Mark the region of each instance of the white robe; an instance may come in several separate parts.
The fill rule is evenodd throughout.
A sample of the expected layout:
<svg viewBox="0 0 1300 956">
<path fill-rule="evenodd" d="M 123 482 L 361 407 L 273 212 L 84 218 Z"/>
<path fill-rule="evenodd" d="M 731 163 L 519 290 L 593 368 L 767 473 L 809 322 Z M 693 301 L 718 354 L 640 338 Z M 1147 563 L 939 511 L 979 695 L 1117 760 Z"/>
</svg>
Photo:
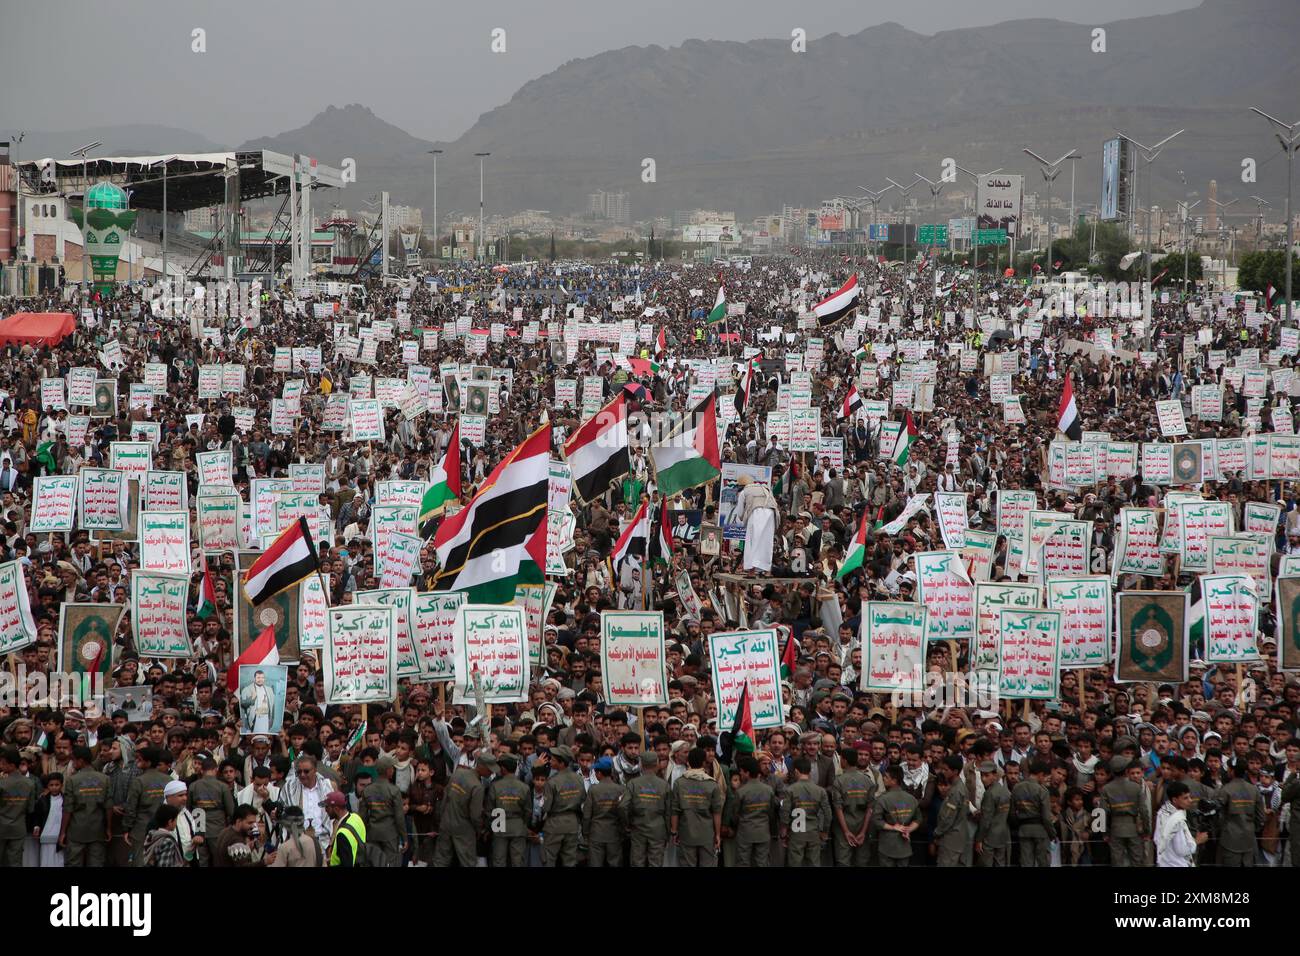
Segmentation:
<svg viewBox="0 0 1300 956">
<path fill-rule="evenodd" d="M 774 538 L 776 530 L 776 505 L 769 489 L 765 485 L 749 484 L 742 489 L 737 501 L 738 518 L 745 523 L 746 532 L 742 566 L 743 570 L 758 570 L 766 572 L 771 570 Z"/>
</svg>

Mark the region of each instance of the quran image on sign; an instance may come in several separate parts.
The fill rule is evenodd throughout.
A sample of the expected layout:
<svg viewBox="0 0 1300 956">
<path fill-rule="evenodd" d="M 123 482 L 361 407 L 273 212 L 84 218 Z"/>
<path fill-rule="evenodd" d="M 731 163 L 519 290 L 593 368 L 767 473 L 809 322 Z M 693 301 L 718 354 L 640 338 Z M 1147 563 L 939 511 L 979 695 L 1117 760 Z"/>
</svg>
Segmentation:
<svg viewBox="0 0 1300 956">
<path fill-rule="evenodd" d="M 503 106 L 442 70 L 387 91 L 385 119 L 352 105 L 277 138 L 250 127 L 273 104 L 297 116 L 294 82 L 319 60 L 241 61 L 252 40 L 204 54 L 230 78 L 185 126 L 162 99 L 94 127 L 108 144 L 69 153 L 74 133 L 13 133 L 0 157 L 0 866 L 43 871 L 118 871 L 312 868 L 390 870 L 415 888 L 406 869 L 904 869 L 928 872 L 1044 868 L 1091 918 L 1254 919 L 1285 908 L 1229 898 L 1300 864 L 1300 330 L 1294 314 L 1286 172 L 1300 128 L 1271 124 L 1295 93 L 1251 73 L 1263 117 L 1198 77 L 1182 99 L 1120 59 L 1142 36 L 1156 72 L 1199 42 L 1293 68 L 1300 6 L 1255 0 L 1231 19 L 1211 0 L 1199 7 L 1101 26 L 1115 56 L 1064 52 L 1089 31 L 1052 19 L 998 23 L 1015 44 L 917 12 L 889 42 L 934 73 L 925 129 L 908 80 L 871 81 L 901 112 L 838 102 L 876 58 L 854 32 L 808 38 L 804 53 L 685 21 L 670 50 L 600 23 L 595 58 L 539 27 L 565 56 Z M 89 128 L 61 79 L 31 85 L 47 128 Z M 1044 85 L 984 106 L 968 97 L 1031 67 Z M 1148 95 L 1119 109 L 1083 81 L 1104 71 Z M 1251 131 L 1252 185 L 1214 143 Z M 1011 72 L 955 78 L 977 40 Z M 646 98 L 689 75 L 693 90 L 657 122 Z M 188 128 L 252 147 L 172 153 Z M 769 101 L 771 116 L 711 87 L 714 74 Z M 1046 102 L 1084 125 L 1054 146 Z M 36 31 L 16 12 L 14 39 L 82 53 Z M 965 135 L 949 111 L 956 100 L 996 136 Z M 463 15 L 447 12 L 447 57 L 462 57 Z M 606 166 L 627 150 L 655 155 L 642 174 Z M 844 158 L 845 131 L 867 129 L 876 148 Z M 122 41 L 121 64 L 150 54 L 143 35 Z M 720 142 L 700 153 L 699 100 Z M 407 37 L 392 36 L 392 68 L 405 79 Z M 1171 102 L 1182 102 L 1175 136 L 1157 135 Z M 298 39 L 327 41 L 320 24 L 294 22 Z M 601 117 L 599 144 L 572 117 Z M 631 101 L 625 58 L 643 58 Z M 1197 904 L 1158 894 L 1217 892 Z M 185 893 L 191 872 L 157 890 Z"/>
</svg>

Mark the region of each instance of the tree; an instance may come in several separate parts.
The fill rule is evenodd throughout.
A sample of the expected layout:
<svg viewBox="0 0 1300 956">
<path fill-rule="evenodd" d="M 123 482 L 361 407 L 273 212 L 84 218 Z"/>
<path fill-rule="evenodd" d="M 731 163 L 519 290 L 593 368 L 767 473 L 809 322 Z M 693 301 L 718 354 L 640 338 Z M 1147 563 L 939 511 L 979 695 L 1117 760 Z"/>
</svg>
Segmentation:
<svg viewBox="0 0 1300 956">
<path fill-rule="evenodd" d="M 1243 290 L 1265 293 L 1270 284 L 1283 295 L 1285 290 L 1285 256 L 1282 250 L 1267 250 L 1247 253 L 1240 258 L 1238 266 L 1238 286 Z M 1293 254 L 1292 262 L 1293 276 L 1295 272 L 1295 258 Z"/>
</svg>

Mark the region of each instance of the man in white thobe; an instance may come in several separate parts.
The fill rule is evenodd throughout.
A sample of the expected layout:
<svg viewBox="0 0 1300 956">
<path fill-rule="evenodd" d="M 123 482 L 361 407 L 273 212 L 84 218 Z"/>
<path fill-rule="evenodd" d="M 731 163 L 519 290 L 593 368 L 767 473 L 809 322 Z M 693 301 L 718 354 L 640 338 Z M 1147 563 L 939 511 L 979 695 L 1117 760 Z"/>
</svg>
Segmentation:
<svg viewBox="0 0 1300 956">
<path fill-rule="evenodd" d="M 741 491 L 738 497 L 736 513 L 739 521 L 743 522 L 746 529 L 742 569 L 770 572 L 772 564 L 773 544 L 776 528 L 777 504 L 768 486 L 754 482 L 750 476 L 746 475 L 740 478 Z"/>
</svg>

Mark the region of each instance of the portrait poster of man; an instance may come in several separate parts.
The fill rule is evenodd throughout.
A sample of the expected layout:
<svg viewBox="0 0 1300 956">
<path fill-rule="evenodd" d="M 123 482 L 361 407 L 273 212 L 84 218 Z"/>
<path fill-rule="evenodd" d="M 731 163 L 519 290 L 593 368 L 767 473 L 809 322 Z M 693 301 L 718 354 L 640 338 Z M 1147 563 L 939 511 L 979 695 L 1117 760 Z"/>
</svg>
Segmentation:
<svg viewBox="0 0 1300 956">
<path fill-rule="evenodd" d="M 124 605 L 90 603 L 68 603 L 62 605 L 60 613 L 60 633 L 57 669 L 66 674 L 101 674 L 105 679 L 112 672 L 115 646 L 114 640 L 125 609 Z"/>
<path fill-rule="evenodd" d="M 683 541 L 694 541 L 700 534 L 703 512 L 695 509 L 688 510 L 670 509 L 669 518 L 672 536 L 674 540 Z"/>
<path fill-rule="evenodd" d="M 722 534 L 720 526 L 713 524 L 701 524 L 699 531 L 699 547 L 701 556 L 718 556 L 721 550 Z"/>
<path fill-rule="evenodd" d="M 288 669 L 287 665 L 240 665 L 238 679 L 238 696 L 241 734 L 277 734 L 283 722 Z"/>
<path fill-rule="evenodd" d="M 299 587 L 291 587 L 268 599 L 255 609 L 247 600 L 241 584 L 244 574 L 262 552 L 241 551 L 238 556 L 238 569 L 235 591 L 237 595 L 236 608 L 236 627 L 239 653 L 246 649 L 268 625 L 273 628 L 280 660 L 286 663 L 296 663 L 300 657 L 298 624 L 299 616 Z"/>
<path fill-rule="evenodd" d="M 90 413 L 91 417 L 106 418 L 115 417 L 117 408 L 117 379 L 96 379 L 94 390 L 94 404 Z"/>
<path fill-rule="evenodd" d="M 1275 605 L 1277 618 L 1278 668 L 1284 671 L 1300 670 L 1300 576 L 1278 577 L 1276 584 L 1276 601 Z M 1300 825 L 1298 820 L 1293 826 Z"/>
<path fill-rule="evenodd" d="M 1169 592 L 1139 591 L 1118 593 L 1116 623 L 1118 638 L 1115 682 L 1181 683 L 1188 678 L 1188 631 L 1189 595 L 1185 591 Z"/>
<path fill-rule="evenodd" d="M 110 714 L 119 710 L 123 711 L 131 722 L 150 719 L 153 714 L 153 701 L 152 688 L 147 685 L 137 685 L 128 687 L 106 688 L 106 712 Z"/>
</svg>

